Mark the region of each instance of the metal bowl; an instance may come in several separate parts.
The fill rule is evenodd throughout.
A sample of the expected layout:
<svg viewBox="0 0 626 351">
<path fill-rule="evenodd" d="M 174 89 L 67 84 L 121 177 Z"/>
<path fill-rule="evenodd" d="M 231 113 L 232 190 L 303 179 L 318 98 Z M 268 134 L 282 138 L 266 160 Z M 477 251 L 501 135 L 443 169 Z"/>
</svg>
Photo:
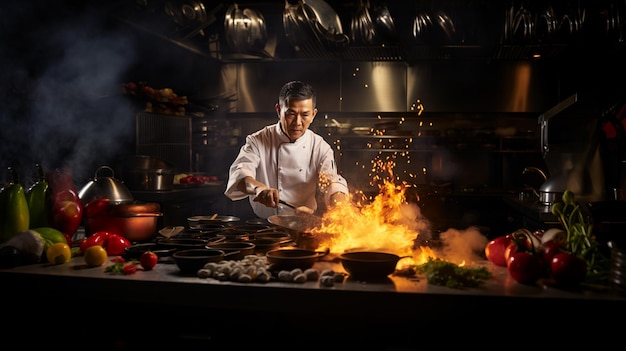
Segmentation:
<svg viewBox="0 0 626 351">
<path fill-rule="evenodd" d="M 202 248 L 204 249 L 193 249 L 177 251 L 172 255 L 175 263 L 183 274 L 197 274 L 198 270 L 202 269 L 206 263 L 213 262 L 219 262 L 224 260 L 226 254 L 222 250 Z"/>
<path fill-rule="evenodd" d="M 226 241 L 218 243 L 212 244 L 207 246 L 207 248 L 221 250 L 227 253 L 235 252 L 231 255 L 227 259 L 240 260 L 246 257 L 245 256 L 254 254 L 256 245 L 254 243 L 241 241 L 242 242 L 231 242 Z"/>
</svg>

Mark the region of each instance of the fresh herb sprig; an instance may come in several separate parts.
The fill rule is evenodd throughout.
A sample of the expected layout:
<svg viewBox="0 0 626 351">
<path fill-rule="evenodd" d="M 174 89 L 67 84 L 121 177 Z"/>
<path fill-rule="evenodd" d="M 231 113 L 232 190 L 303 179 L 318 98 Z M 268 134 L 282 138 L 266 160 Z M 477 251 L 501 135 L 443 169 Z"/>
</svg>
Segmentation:
<svg viewBox="0 0 626 351">
<path fill-rule="evenodd" d="M 437 258 L 429 257 L 426 263 L 421 264 L 415 267 L 417 272 L 425 274 L 427 281 L 431 284 L 449 287 L 458 289 L 468 287 L 475 287 L 480 285 L 486 280 L 491 278 L 492 274 L 486 268 L 482 267 L 473 268 L 469 267 L 462 267 L 454 263 Z"/>
<path fill-rule="evenodd" d="M 610 261 L 600 250 L 598 243 L 593 232 L 594 226 L 588 215 L 584 213 L 580 205 L 576 202 L 575 195 L 571 190 L 565 190 L 562 196 L 562 202 L 557 202 L 552 205 L 551 211 L 557 218 L 567 234 L 565 245 L 565 249 L 569 252 L 585 260 L 587 264 L 587 281 L 599 282 L 608 279 Z"/>
</svg>

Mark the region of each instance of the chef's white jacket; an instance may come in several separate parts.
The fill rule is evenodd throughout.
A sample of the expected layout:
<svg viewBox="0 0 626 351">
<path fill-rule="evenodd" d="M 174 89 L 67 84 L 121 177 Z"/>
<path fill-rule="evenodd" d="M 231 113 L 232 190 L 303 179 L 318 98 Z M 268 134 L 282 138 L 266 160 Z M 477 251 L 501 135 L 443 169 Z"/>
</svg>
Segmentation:
<svg viewBox="0 0 626 351">
<path fill-rule="evenodd" d="M 261 218 L 267 218 L 272 215 L 279 214 L 293 214 L 294 210 L 280 203 L 278 208 L 271 208 L 252 200 L 256 196 L 246 194 L 237 189 L 237 185 L 245 176 L 250 176 L 272 188 L 278 189 L 280 198 L 296 207 L 304 205 L 317 211 L 316 192 L 319 189 L 327 206 L 332 194 L 338 191 L 348 194 L 347 181 L 337 173 L 333 149 L 321 136 L 307 129 L 302 137 L 292 143 L 282 130 L 279 122 L 247 136 L 246 141 L 230 168 L 227 186 L 224 194 L 232 200 L 239 200 L 248 197 L 254 213 Z"/>
</svg>

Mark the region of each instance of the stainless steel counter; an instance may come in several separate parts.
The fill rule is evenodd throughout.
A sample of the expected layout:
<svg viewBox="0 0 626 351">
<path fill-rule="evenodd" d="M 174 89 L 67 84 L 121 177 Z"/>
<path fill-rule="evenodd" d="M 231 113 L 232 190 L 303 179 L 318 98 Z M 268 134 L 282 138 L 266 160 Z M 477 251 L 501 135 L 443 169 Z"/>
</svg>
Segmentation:
<svg viewBox="0 0 626 351">
<path fill-rule="evenodd" d="M 151 271 L 138 270 L 133 276 L 104 273 L 105 267 L 88 268 L 81 257 L 75 257 L 71 262 L 56 266 L 37 264 L 0 270 L 4 299 L 16 305 L 29 317 L 41 313 L 45 301 L 52 301 L 57 308 L 68 308 L 60 317 L 66 321 L 73 315 L 86 322 L 86 311 L 100 310 L 96 324 L 116 323 L 124 326 L 123 319 L 132 325 L 132 333 L 114 334 L 108 342 L 142 343 L 152 340 L 158 344 L 161 340 L 199 345 L 227 342 L 244 330 L 249 341 L 259 337 L 299 340 L 309 335 L 326 336 L 320 340 L 341 342 L 352 341 L 352 346 L 364 341 L 363 334 L 371 340 L 396 340 L 398 346 L 413 345 L 412 336 L 418 329 L 423 332 L 470 321 L 473 327 L 502 322 L 507 314 L 543 310 L 564 320 L 583 317 L 597 322 L 614 313 L 622 315 L 626 310 L 626 297 L 614 293 L 607 287 L 586 287 L 572 291 L 563 290 L 544 284 L 531 286 L 518 284 L 508 276 L 506 269 L 482 262 L 494 275 L 480 288 L 454 289 L 430 284 L 424 279 L 390 276 L 386 280 L 375 282 L 354 281 L 349 278 L 330 287 L 323 287 L 319 282 L 291 283 L 272 281 L 265 283 L 241 283 L 182 275 L 173 263 L 160 263 Z M 339 263 L 331 262 L 316 262 L 314 269 L 344 271 Z M 357 331 L 357 335 L 347 331 L 347 327 Z M 160 330 L 166 330 L 165 334 L 159 335 Z"/>
</svg>

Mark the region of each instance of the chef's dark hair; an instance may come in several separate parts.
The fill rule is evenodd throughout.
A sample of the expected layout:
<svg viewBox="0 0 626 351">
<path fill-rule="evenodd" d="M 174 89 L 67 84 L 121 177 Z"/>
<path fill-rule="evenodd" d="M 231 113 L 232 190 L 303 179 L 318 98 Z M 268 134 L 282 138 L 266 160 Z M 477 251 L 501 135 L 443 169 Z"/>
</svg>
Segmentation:
<svg viewBox="0 0 626 351">
<path fill-rule="evenodd" d="M 280 91 L 279 96 L 279 104 L 282 106 L 287 106 L 290 100 L 303 100 L 311 98 L 313 103 L 313 107 L 316 108 L 316 93 L 313 87 L 305 82 L 299 81 L 290 81 L 283 85 Z"/>
</svg>

